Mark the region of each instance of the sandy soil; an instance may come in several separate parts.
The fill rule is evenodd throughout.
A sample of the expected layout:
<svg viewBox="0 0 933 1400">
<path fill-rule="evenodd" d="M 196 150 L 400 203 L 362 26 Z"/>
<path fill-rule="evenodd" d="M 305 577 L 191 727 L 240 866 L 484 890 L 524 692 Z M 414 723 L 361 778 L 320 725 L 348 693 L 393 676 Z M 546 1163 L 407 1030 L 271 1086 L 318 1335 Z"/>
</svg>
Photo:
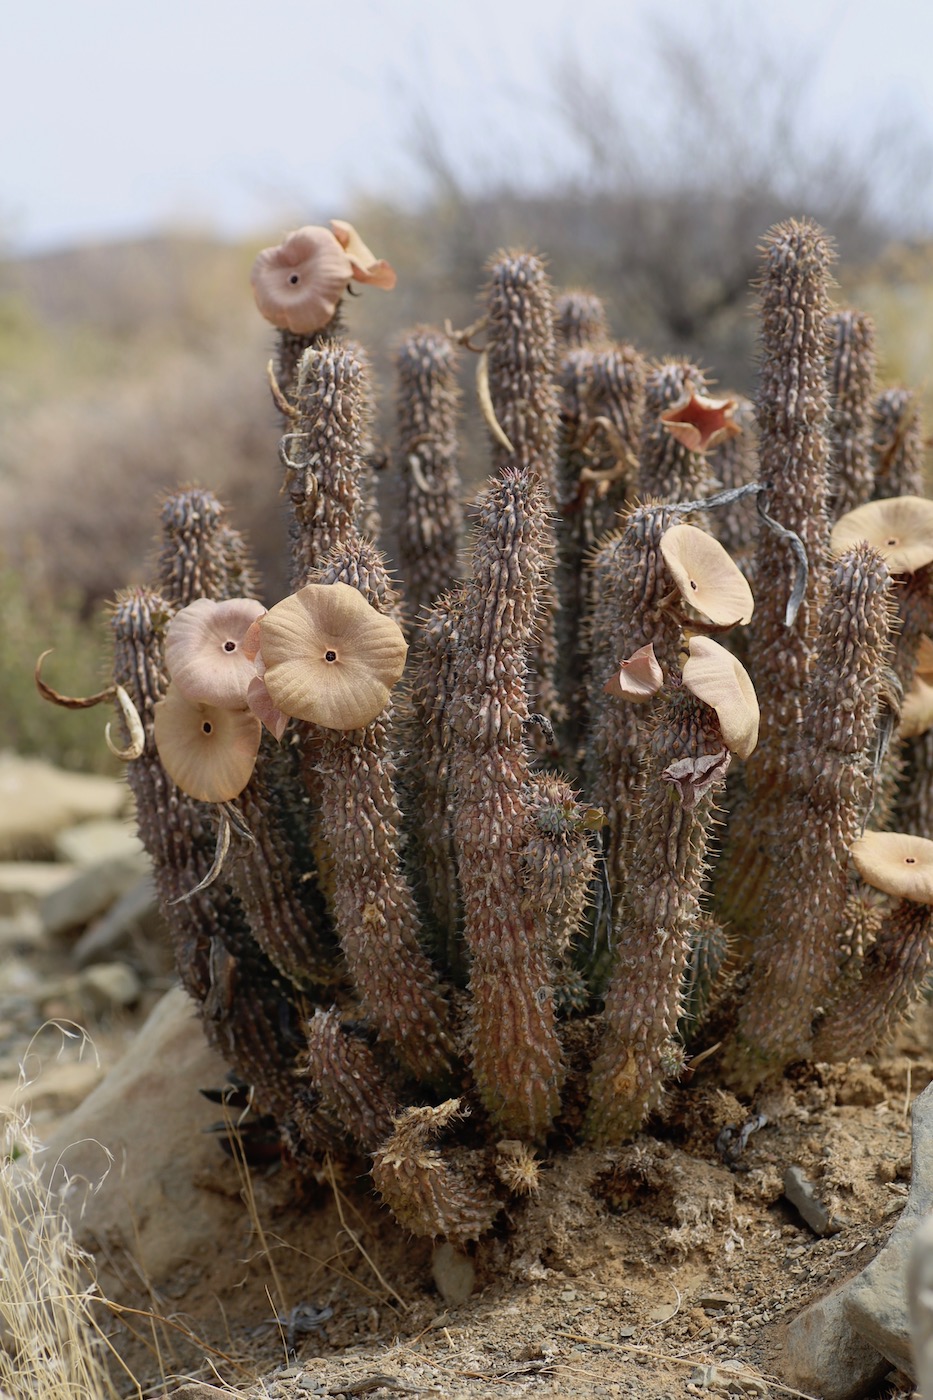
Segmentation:
<svg viewBox="0 0 933 1400">
<path fill-rule="evenodd" d="M 466 1301 L 443 1300 L 434 1274 L 450 1292 L 452 1274 L 427 1242 L 408 1239 L 374 1200 L 367 1180 L 332 1171 L 303 1186 L 277 1161 L 245 1170 L 218 1147 L 197 1186 L 228 1203 L 229 1223 L 211 1260 L 199 1260 L 157 1290 L 134 1275 L 131 1258 L 98 1255 L 103 1291 L 141 1309 L 114 1327 L 114 1344 L 151 1395 L 176 1394 L 207 1400 L 211 1391 L 186 1387 L 186 1379 L 248 1396 L 366 1395 L 515 1396 L 651 1396 L 788 1394 L 781 1359 L 784 1325 L 808 1302 L 865 1265 L 887 1238 L 908 1190 L 910 1167 L 909 1107 L 933 1076 L 933 1013 L 927 1006 L 878 1063 L 801 1069 L 752 1107 L 716 1088 L 714 1058 L 703 1068 L 708 1078 L 677 1089 L 647 1133 L 620 1154 L 555 1150 L 545 1163 L 538 1196 L 510 1208 L 468 1261 L 452 1261 L 475 1279 Z M 783 1196 L 783 1172 L 791 1164 L 803 1169 L 833 1220 L 835 1233 L 819 1238 Z M 737 1131 L 755 1112 L 766 1117 L 739 1150 Z M 889 1393 L 911 1388 L 905 1378 L 891 1375 Z"/>
</svg>

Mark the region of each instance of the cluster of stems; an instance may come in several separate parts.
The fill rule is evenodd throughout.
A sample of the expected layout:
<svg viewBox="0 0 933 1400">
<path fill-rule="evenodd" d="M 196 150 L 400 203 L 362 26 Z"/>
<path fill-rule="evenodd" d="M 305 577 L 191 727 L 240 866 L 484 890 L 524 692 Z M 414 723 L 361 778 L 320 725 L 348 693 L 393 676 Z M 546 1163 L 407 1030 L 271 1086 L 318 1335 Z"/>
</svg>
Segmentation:
<svg viewBox="0 0 933 1400">
<path fill-rule="evenodd" d="M 930 962 L 930 908 L 865 894 L 848 855 L 864 827 L 903 814 L 907 828 L 933 837 L 933 745 L 892 738 L 901 696 L 912 686 L 920 641 L 933 628 L 933 560 L 892 580 L 881 553 L 863 543 L 832 559 L 829 518 L 875 496 L 919 493 L 921 454 L 915 399 L 904 390 L 874 391 L 873 328 L 858 312 L 829 312 L 830 241 L 813 223 L 792 220 L 771 230 L 762 249 L 760 370 L 756 400 L 728 406 L 739 431 L 711 450 L 686 446 L 662 416 L 709 393 L 698 365 L 668 358 L 649 366 L 632 346 L 613 343 L 599 298 L 579 292 L 554 300 L 544 262 L 528 252 L 502 254 L 491 264 L 481 322 L 459 340 L 478 353 L 477 396 L 489 432 L 492 475 L 473 507 L 471 538 L 461 531 L 458 354 L 448 334 L 419 326 L 399 344 L 394 447 L 398 584 L 379 548 L 371 502 L 371 386 L 362 353 L 344 342 L 339 316 L 313 337 L 281 332 L 274 365 L 292 588 L 341 584 L 408 630 L 407 675 L 377 718 L 352 731 L 291 719 L 280 742 L 264 733 L 252 777 L 235 801 L 213 806 L 188 796 L 167 776 L 154 741 L 154 710 L 168 688 L 163 647 L 170 620 L 196 599 L 264 598 L 247 546 L 210 492 L 190 487 L 165 502 L 155 586 L 121 593 L 114 607 L 115 686 L 138 713 L 143 735 L 126 766 L 183 985 L 256 1110 L 275 1119 L 288 1158 L 309 1173 L 327 1152 L 364 1162 L 381 1197 L 406 1229 L 462 1246 L 487 1232 L 503 1206 L 537 1190 L 538 1156 L 571 1135 L 610 1148 L 642 1131 L 703 1040 L 711 1002 L 723 1048 L 707 1070 L 750 1097 L 797 1059 L 841 1058 L 889 1035 L 917 996 Z M 744 630 L 700 614 L 664 546 L 665 533 L 689 518 L 750 562 L 756 613 Z M 736 740 L 728 710 L 690 688 L 693 639 L 706 632 L 746 661 L 760 704 L 760 742 L 752 751 Z M 639 701 L 622 697 L 621 672 L 651 674 Z"/>
</svg>

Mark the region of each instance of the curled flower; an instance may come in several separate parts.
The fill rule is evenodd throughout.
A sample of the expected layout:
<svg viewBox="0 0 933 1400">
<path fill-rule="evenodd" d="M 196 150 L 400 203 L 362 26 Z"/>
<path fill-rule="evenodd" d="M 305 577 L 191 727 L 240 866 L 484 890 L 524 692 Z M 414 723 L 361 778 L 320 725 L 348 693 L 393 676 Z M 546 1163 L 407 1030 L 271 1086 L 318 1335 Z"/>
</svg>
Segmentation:
<svg viewBox="0 0 933 1400">
<path fill-rule="evenodd" d="M 679 400 L 661 415 L 661 422 L 665 430 L 690 451 L 703 454 L 730 437 L 741 433 L 741 426 L 733 420 L 737 399 L 714 399 L 696 392 L 693 382 L 687 379 L 684 386 L 684 392 Z"/>
<path fill-rule="evenodd" d="M 683 683 L 691 693 L 715 710 L 724 742 L 727 748 L 745 760 L 757 746 L 759 724 L 759 706 L 752 681 L 739 661 L 717 642 L 705 636 L 693 636 L 689 643 L 689 657 L 683 668 Z"/>
<path fill-rule="evenodd" d="M 307 335 L 323 329 L 333 317 L 349 282 L 355 275 L 352 261 L 338 237 L 324 226 L 304 226 L 288 235 L 280 245 L 262 250 L 254 262 L 251 278 L 256 304 L 262 315 L 275 326 L 299 334 Z"/>
<path fill-rule="evenodd" d="M 754 611 L 754 599 L 747 580 L 723 546 L 705 531 L 690 525 L 683 524 L 670 527 L 661 537 L 660 549 L 672 577 L 683 599 L 714 624 L 728 626 L 749 621 Z"/>
<path fill-rule="evenodd" d="M 649 643 L 635 651 L 632 656 L 620 663 L 618 671 L 603 686 L 605 692 L 616 697 L 641 703 L 653 697 L 662 687 L 664 678 L 662 669 L 655 655 L 653 644 Z"/>
<path fill-rule="evenodd" d="M 353 278 L 359 282 L 376 286 L 386 290 L 391 290 L 395 287 L 397 279 L 396 272 L 385 259 L 377 259 L 351 224 L 341 220 L 330 220 L 331 226 L 338 241 L 344 250 L 351 263 Z"/>
</svg>

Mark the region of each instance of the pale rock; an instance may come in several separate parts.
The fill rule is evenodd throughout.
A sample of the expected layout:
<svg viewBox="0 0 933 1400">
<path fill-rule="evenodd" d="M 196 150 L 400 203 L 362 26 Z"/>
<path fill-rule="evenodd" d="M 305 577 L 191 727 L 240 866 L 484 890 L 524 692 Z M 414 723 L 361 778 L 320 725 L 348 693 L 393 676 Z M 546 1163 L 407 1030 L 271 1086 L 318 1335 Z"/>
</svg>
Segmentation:
<svg viewBox="0 0 933 1400">
<path fill-rule="evenodd" d="M 33 999 L 37 1001 L 42 994 L 43 986 L 41 979 L 33 967 L 21 957 L 12 956 L 5 959 L 0 966 L 0 997 Z"/>
<path fill-rule="evenodd" d="M 43 899 L 55 893 L 75 878 L 76 867 L 53 862 L 35 861 L 0 861 L 0 916 L 15 918 L 24 913 L 38 910 Z"/>
<path fill-rule="evenodd" d="M 908 1302 L 908 1261 L 917 1227 L 933 1209 L 933 1085 L 929 1085 L 915 1100 L 912 1112 L 912 1178 L 908 1198 L 886 1244 L 862 1272 L 804 1310 L 790 1324 L 787 1330 L 784 1379 L 803 1392 L 820 1394 L 826 1400 L 857 1400 L 871 1391 L 883 1375 L 893 1367 L 916 1379 L 916 1369 L 911 1342 Z"/>
<path fill-rule="evenodd" d="M 933 1215 L 928 1215 L 917 1228 L 912 1241 L 908 1266 L 908 1292 L 911 1338 L 919 1393 L 923 1400 L 933 1400 Z"/>
<path fill-rule="evenodd" d="M 79 986 L 82 997 L 91 1005 L 91 1009 L 98 1013 L 106 1013 L 116 1008 L 133 1006 L 139 1000 L 142 990 L 140 979 L 132 967 L 123 962 L 111 962 L 91 966 L 79 974 Z"/>
<path fill-rule="evenodd" d="M 890 1369 L 890 1363 L 862 1337 L 846 1316 L 842 1291 L 838 1289 L 804 1308 L 787 1329 L 780 1373 L 783 1380 L 804 1394 L 821 1396 L 823 1400 L 857 1400 L 873 1391 Z"/>
<path fill-rule="evenodd" d="M 471 1258 L 458 1250 L 450 1242 L 445 1241 L 435 1246 L 432 1261 L 432 1276 L 439 1293 L 448 1306 L 455 1307 L 465 1303 L 471 1294 L 475 1284 L 475 1267 Z"/>
<path fill-rule="evenodd" d="M 0 859 L 52 857 L 55 838 L 59 832 L 82 821 L 117 817 L 128 808 L 128 792 L 124 785 L 114 779 L 62 771 L 40 759 L 20 757 L 5 751 L 0 756 Z"/>
<path fill-rule="evenodd" d="M 143 862 L 143 845 L 128 820 L 100 819 L 85 822 L 62 831 L 55 839 L 55 851 L 57 859 L 81 867 L 94 866 L 104 861 L 115 859 L 125 859 Z"/>
<path fill-rule="evenodd" d="M 92 922 L 80 936 L 72 948 L 72 956 L 78 966 L 83 966 L 121 946 L 135 934 L 153 943 L 167 943 L 167 934 L 164 918 L 159 907 L 153 877 L 149 874 L 137 880 L 99 919 Z"/>
<path fill-rule="evenodd" d="M 134 853 L 127 856 L 112 858 L 78 870 L 68 882 L 52 890 L 40 903 L 39 911 L 47 936 L 54 937 L 85 925 L 103 913 L 137 882 L 141 874 L 147 873 L 148 860 L 143 853 Z"/>
<path fill-rule="evenodd" d="M 72 1112 L 103 1079 L 103 1070 L 91 1051 L 86 1048 L 82 1058 L 60 1059 L 53 1055 L 45 1059 L 37 1047 L 25 1053 L 22 1073 L 14 1077 L 0 1080 L 0 1112 L 11 1110 L 27 1110 L 36 1127 L 36 1118 L 53 1112 L 57 1117 Z"/>
<path fill-rule="evenodd" d="M 32 909 L 24 909 L 12 916 L 0 915 L 0 955 L 4 956 L 18 950 L 35 950 L 44 943 L 44 928 L 36 910 Z"/>
<path fill-rule="evenodd" d="M 63 1203 L 80 1241 L 89 1247 L 105 1240 L 107 1258 L 124 1247 L 135 1261 L 135 1268 L 157 1288 L 167 1282 L 178 1284 L 183 1274 L 202 1275 L 207 1262 L 216 1256 L 219 1242 L 241 1227 L 244 1247 L 248 1232 L 247 1214 L 240 1205 L 237 1226 L 232 1225 L 230 1199 L 196 1184 L 232 1164 L 222 1162 L 215 1139 L 206 1132 L 217 1112 L 198 1092 L 199 1086 L 214 1086 L 225 1081 L 227 1068 L 220 1056 L 208 1046 L 191 1000 L 177 987 L 162 997 L 124 1056 L 84 1102 L 61 1123 L 46 1148 L 52 1185 L 63 1189 Z M 119 1281 L 107 1280 L 107 1287 L 119 1289 Z"/>
<path fill-rule="evenodd" d="M 885 1246 L 857 1277 L 846 1286 L 845 1306 L 848 1318 L 865 1338 L 895 1366 L 916 1380 L 916 1372 L 911 1345 L 907 1289 L 907 1268 L 913 1238 L 920 1223 L 933 1210 L 933 1085 L 929 1085 L 915 1100 L 912 1112 L 911 1184 L 906 1202 Z"/>
</svg>

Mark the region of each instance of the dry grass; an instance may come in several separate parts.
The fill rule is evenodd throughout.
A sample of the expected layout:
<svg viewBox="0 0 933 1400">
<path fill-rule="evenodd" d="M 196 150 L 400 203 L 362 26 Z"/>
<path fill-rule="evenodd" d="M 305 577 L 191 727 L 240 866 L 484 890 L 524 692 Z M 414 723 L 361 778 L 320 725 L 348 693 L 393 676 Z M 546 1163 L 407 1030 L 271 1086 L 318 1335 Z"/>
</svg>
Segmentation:
<svg viewBox="0 0 933 1400">
<path fill-rule="evenodd" d="M 0 1112 L 0 1344 L 0 1398 L 10 1400 L 33 1396 L 48 1400 L 113 1400 L 120 1394 L 112 1378 L 112 1367 L 119 1364 L 102 1330 L 106 1307 L 95 1284 L 92 1261 L 77 1245 L 69 1222 L 63 1212 L 58 1190 L 50 1186 L 41 1148 L 25 1110 L 12 1107 Z"/>
</svg>

